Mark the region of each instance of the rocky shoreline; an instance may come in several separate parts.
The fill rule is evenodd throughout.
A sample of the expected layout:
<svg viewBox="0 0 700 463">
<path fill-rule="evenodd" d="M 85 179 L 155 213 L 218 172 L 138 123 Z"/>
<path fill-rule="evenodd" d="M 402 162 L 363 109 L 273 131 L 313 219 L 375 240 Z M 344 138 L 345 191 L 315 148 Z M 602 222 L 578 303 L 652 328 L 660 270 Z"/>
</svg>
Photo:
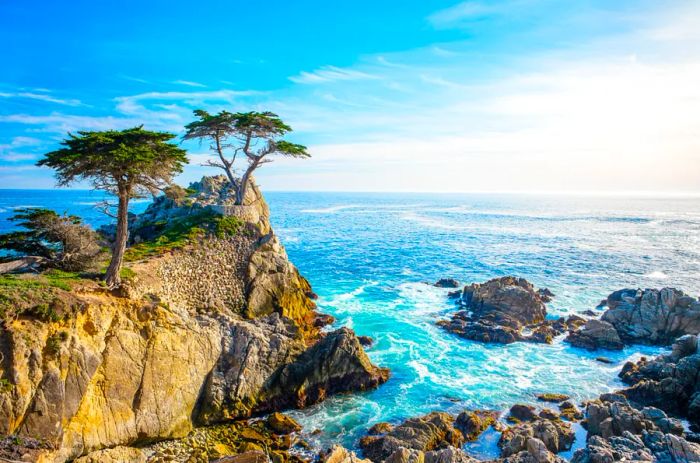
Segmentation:
<svg viewBox="0 0 700 463">
<path fill-rule="evenodd" d="M 655 461 L 700 461 L 700 358 L 697 335 L 700 331 L 700 301 L 674 288 L 613 291 L 599 310 L 553 318 L 546 307 L 556 295 L 521 278 L 507 276 L 461 286 L 457 280 L 445 278 L 435 282 L 457 306 L 446 319 L 435 322 L 442 330 L 467 341 L 503 345 L 521 342 L 545 344 L 564 341 L 574 348 L 603 351 L 641 344 L 672 347 L 670 353 L 625 364 L 618 375 L 628 387 L 579 404 L 557 391 L 540 391 L 537 405 L 514 403 L 509 410 L 464 410 L 453 415 L 439 411 L 393 423 L 376 423 L 350 450 L 337 445 L 329 449 L 312 448 L 307 441 L 313 434 L 280 411 L 309 407 L 331 396 L 374 389 L 388 380 L 389 370 L 373 364 L 363 350 L 374 341 L 347 328 L 331 329 L 332 317 L 317 312 L 311 287 L 290 261 L 269 223 L 269 210 L 258 188 L 250 188 L 243 206 L 230 206 L 224 178 L 212 177 L 193 184 L 185 202 L 159 196 L 144 214 L 132 218 L 132 258 L 128 264 L 133 276 L 116 292 L 87 279 L 68 289 L 50 288 L 47 307 L 23 309 L 15 318 L 3 320 L 0 338 L 0 431 L 0 461 L 107 462 L 332 463 L 470 463 L 479 461 L 464 449 L 490 432 L 498 435 L 498 457 L 489 461 L 508 463 L 547 463 L 564 461 L 562 452 L 573 452 L 572 462 Z M 191 218 L 233 217 L 231 234 L 204 233 Z M 191 224 L 183 245 L 162 240 L 169 224 Z M 575 436 L 583 426 L 586 442 Z"/>
</svg>

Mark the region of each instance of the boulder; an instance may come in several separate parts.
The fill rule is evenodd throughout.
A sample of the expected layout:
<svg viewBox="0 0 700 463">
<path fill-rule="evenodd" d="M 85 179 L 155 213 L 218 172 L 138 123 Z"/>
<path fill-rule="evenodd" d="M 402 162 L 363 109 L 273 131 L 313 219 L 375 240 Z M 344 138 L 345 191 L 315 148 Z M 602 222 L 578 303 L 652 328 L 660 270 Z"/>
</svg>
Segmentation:
<svg viewBox="0 0 700 463">
<path fill-rule="evenodd" d="M 673 345 L 671 353 L 667 355 L 660 355 L 653 359 L 642 357 L 637 363 L 627 362 L 623 367 L 619 375 L 623 382 L 631 386 L 620 392 L 632 401 L 639 404 L 656 407 L 665 411 L 688 419 L 693 423 L 700 424 L 700 386 L 697 379 L 700 375 L 700 356 L 697 352 L 697 337 L 693 335 L 687 335 L 680 338 Z"/>
<path fill-rule="evenodd" d="M 533 438 L 541 441 L 549 452 L 557 453 L 571 448 L 575 436 L 570 424 L 559 420 L 538 419 L 531 422 L 526 422 L 520 423 L 504 431 L 501 436 L 498 444 L 501 449 L 501 456 L 508 457 L 528 449 L 528 441 Z"/>
<path fill-rule="evenodd" d="M 435 283 L 434 284 L 435 287 L 442 288 L 458 288 L 460 285 L 459 281 L 455 279 L 451 278 L 441 278 Z"/>
<path fill-rule="evenodd" d="M 474 283 L 464 287 L 461 294 L 454 293 L 462 310 L 455 313 L 450 320 L 439 321 L 438 325 L 452 333 L 473 341 L 506 344 L 518 341 L 541 342 L 550 342 L 559 332 L 557 322 L 546 320 L 546 308 L 540 292 L 535 289 L 533 285 L 524 279 L 513 277 L 500 277 L 481 284 Z M 523 328 L 528 328 L 532 333 L 523 334 Z M 562 318 L 560 325 L 566 325 L 566 321 Z"/>
<path fill-rule="evenodd" d="M 274 412 L 267 417 L 267 425 L 275 432 L 279 434 L 289 434 L 293 432 L 298 432 L 303 428 L 295 420 L 288 416 L 278 412 Z"/>
<path fill-rule="evenodd" d="M 319 458 L 320 463 L 371 463 L 371 461 L 367 459 L 362 459 L 358 457 L 354 452 L 349 451 L 343 447 L 338 445 L 334 445 L 329 452 Z"/>
<path fill-rule="evenodd" d="M 538 416 L 534 406 L 523 404 L 514 404 L 510 409 L 508 419 L 515 422 L 530 421 L 536 420 Z"/>
<path fill-rule="evenodd" d="M 276 410 L 292 407 L 305 407 L 324 400 L 329 395 L 353 391 L 369 390 L 385 382 L 389 376 L 388 369 L 377 367 L 371 363 L 354 332 L 347 328 L 342 328 L 327 335 L 293 361 L 281 367 L 269 381 L 259 410 Z"/>
<path fill-rule="evenodd" d="M 604 349 L 615 350 L 621 350 L 624 346 L 614 326 L 608 322 L 595 319 L 589 319 L 582 329 L 570 332 L 565 341 L 574 346 L 584 348 L 590 350 Z"/>
<path fill-rule="evenodd" d="M 435 412 L 425 416 L 409 419 L 380 436 L 366 436 L 361 439 L 359 444 L 364 456 L 376 463 L 384 461 L 401 448 L 426 452 L 433 450 L 446 448 L 450 446 L 460 447 L 464 440 L 462 433 L 454 427 L 454 418 L 447 413 Z"/>
<path fill-rule="evenodd" d="M 467 441 L 472 441 L 476 439 L 487 429 L 497 423 L 500 413 L 496 411 L 480 410 L 474 411 L 465 411 L 459 414 L 455 421 L 454 427 L 460 430 Z"/>
<path fill-rule="evenodd" d="M 664 288 L 662 289 L 625 289 L 614 292 L 608 296 L 607 301 L 608 310 L 603 314 L 602 319 L 614 326 L 623 342 L 630 344 L 637 343 L 659 345 L 667 345 L 673 342 L 678 337 L 688 334 L 698 334 L 700 330 L 700 301 L 674 288 Z"/>
</svg>

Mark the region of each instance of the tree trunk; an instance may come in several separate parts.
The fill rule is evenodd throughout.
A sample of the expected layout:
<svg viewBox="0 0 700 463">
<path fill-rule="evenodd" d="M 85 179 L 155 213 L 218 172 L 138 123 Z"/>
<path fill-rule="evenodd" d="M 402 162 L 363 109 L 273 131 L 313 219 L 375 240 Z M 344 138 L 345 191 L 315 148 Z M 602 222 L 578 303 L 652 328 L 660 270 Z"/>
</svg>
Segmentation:
<svg viewBox="0 0 700 463">
<path fill-rule="evenodd" d="M 110 288 L 119 286 L 121 283 L 121 278 L 120 273 L 128 238 L 128 211 L 129 193 L 127 189 L 119 187 L 119 197 L 117 221 L 116 235 L 112 250 L 112 257 L 105 276 L 106 283 Z"/>
<path fill-rule="evenodd" d="M 238 188 L 236 192 L 236 205 L 243 205 L 250 177 L 257 166 L 257 162 L 249 166 L 242 177 Z"/>
</svg>

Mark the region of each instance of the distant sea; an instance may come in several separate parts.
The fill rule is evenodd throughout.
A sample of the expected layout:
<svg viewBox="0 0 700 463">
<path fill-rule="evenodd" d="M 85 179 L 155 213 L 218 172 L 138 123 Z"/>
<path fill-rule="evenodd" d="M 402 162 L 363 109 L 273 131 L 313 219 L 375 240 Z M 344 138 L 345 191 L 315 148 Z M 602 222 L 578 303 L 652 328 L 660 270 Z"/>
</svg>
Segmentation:
<svg viewBox="0 0 700 463">
<path fill-rule="evenodd" d="M 696 296 L 700 293 L 700 198 L 576 197 L 480 194 L 266 193 L 271 207 L 273 226 L 294 262 L 319 295 L 319 309 L 336 317 L 336 326 L 349 326 L 362 335 L 372 336 L 377 342 L 368 351 L 372 361 L 393 371 L 389 382 L 375 391 L 332 398 L 307 410 L 291 412 L 308 430 L 321 429 L 323 433 L 310 439 L 319 444 L 340 440 L 352 448 L 366 428 L 379 421 L 395 421 L 436 410 L 458 412 L 466 408 L 506 409 L 515 402 L 535 402 L 535 394 L 543 392 L 565 393 L 580 401 L 622 386 L 616 376 L 624 360 L 661 352 L 658 348 L 632 347 L 620 352 L 588 352 L 568 346 L 557 339 L 553 345 L 518 343 L 506 346 L 485 345 L 460 339 L 437 328 L 433 322 L 455 309 L 443 290 L 424 283 L 450 276 L 464 282 L 480 282 L 497 276 L 518 275 L 557 294 L 548 309 L 552 316 L 595 310 L 600 301 L 617 288 L 674 286 Z M 6 220 L 18 206 L 40 206 L 77 214 L 96 227 L 108 220 L 92 207 L 103 195 L 87 191 L 0 190 L 0 233 L 11 226 Z M 616 362 L 608 366 L 594 359 L 602 354 Z M 134 213 L 146 208 L 147 200 L 133 204 Z"/>
</svg>

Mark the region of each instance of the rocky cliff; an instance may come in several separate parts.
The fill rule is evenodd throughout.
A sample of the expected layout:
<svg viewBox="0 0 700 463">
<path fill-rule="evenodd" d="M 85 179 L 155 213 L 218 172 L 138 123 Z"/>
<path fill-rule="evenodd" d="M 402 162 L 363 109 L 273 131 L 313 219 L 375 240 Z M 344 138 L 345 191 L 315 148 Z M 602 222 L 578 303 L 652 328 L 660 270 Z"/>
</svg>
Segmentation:
<svg viewBox="0 0 700 463">
<path fill-rule="evenodd" d="M 290 263 L 283 248 L 270 228 L 268 208 L 258 190 L 251 187 L 244 206 L 226 207 L 220 178 L 202 180 L 184 204 L 168 198 L 159 198 L 145 214 L 133 220 L 134 242 L 127 282 L 119 292 L 110 292 L 89 278 L 77 281 L 72 288 L 52 288 L 53 299 L 40 312 L 35 308 L 4 318 L 0 334 L 0 435 L 16 435 L 21 440 L 38 442 L 31 457 L 46 462 L 61 462 L 115 446 L 136 446 L 186 436 L 196 426 L 223 422 L 283 408 L 308 406 L 331 394 L 374 387 L 386 380 L 388 372 L 370 363 L 352 330 L 342 329 L 324 336 L 319 330 L 310 285 Z M 174 230 L 174 224 L 189 224 L 185 240 L 157 230 Z M 209 229 L 190 220 L 207 218 Z M 236 220 L 223 220 L 217 207 L 231 217 Z"/>
</svg>

